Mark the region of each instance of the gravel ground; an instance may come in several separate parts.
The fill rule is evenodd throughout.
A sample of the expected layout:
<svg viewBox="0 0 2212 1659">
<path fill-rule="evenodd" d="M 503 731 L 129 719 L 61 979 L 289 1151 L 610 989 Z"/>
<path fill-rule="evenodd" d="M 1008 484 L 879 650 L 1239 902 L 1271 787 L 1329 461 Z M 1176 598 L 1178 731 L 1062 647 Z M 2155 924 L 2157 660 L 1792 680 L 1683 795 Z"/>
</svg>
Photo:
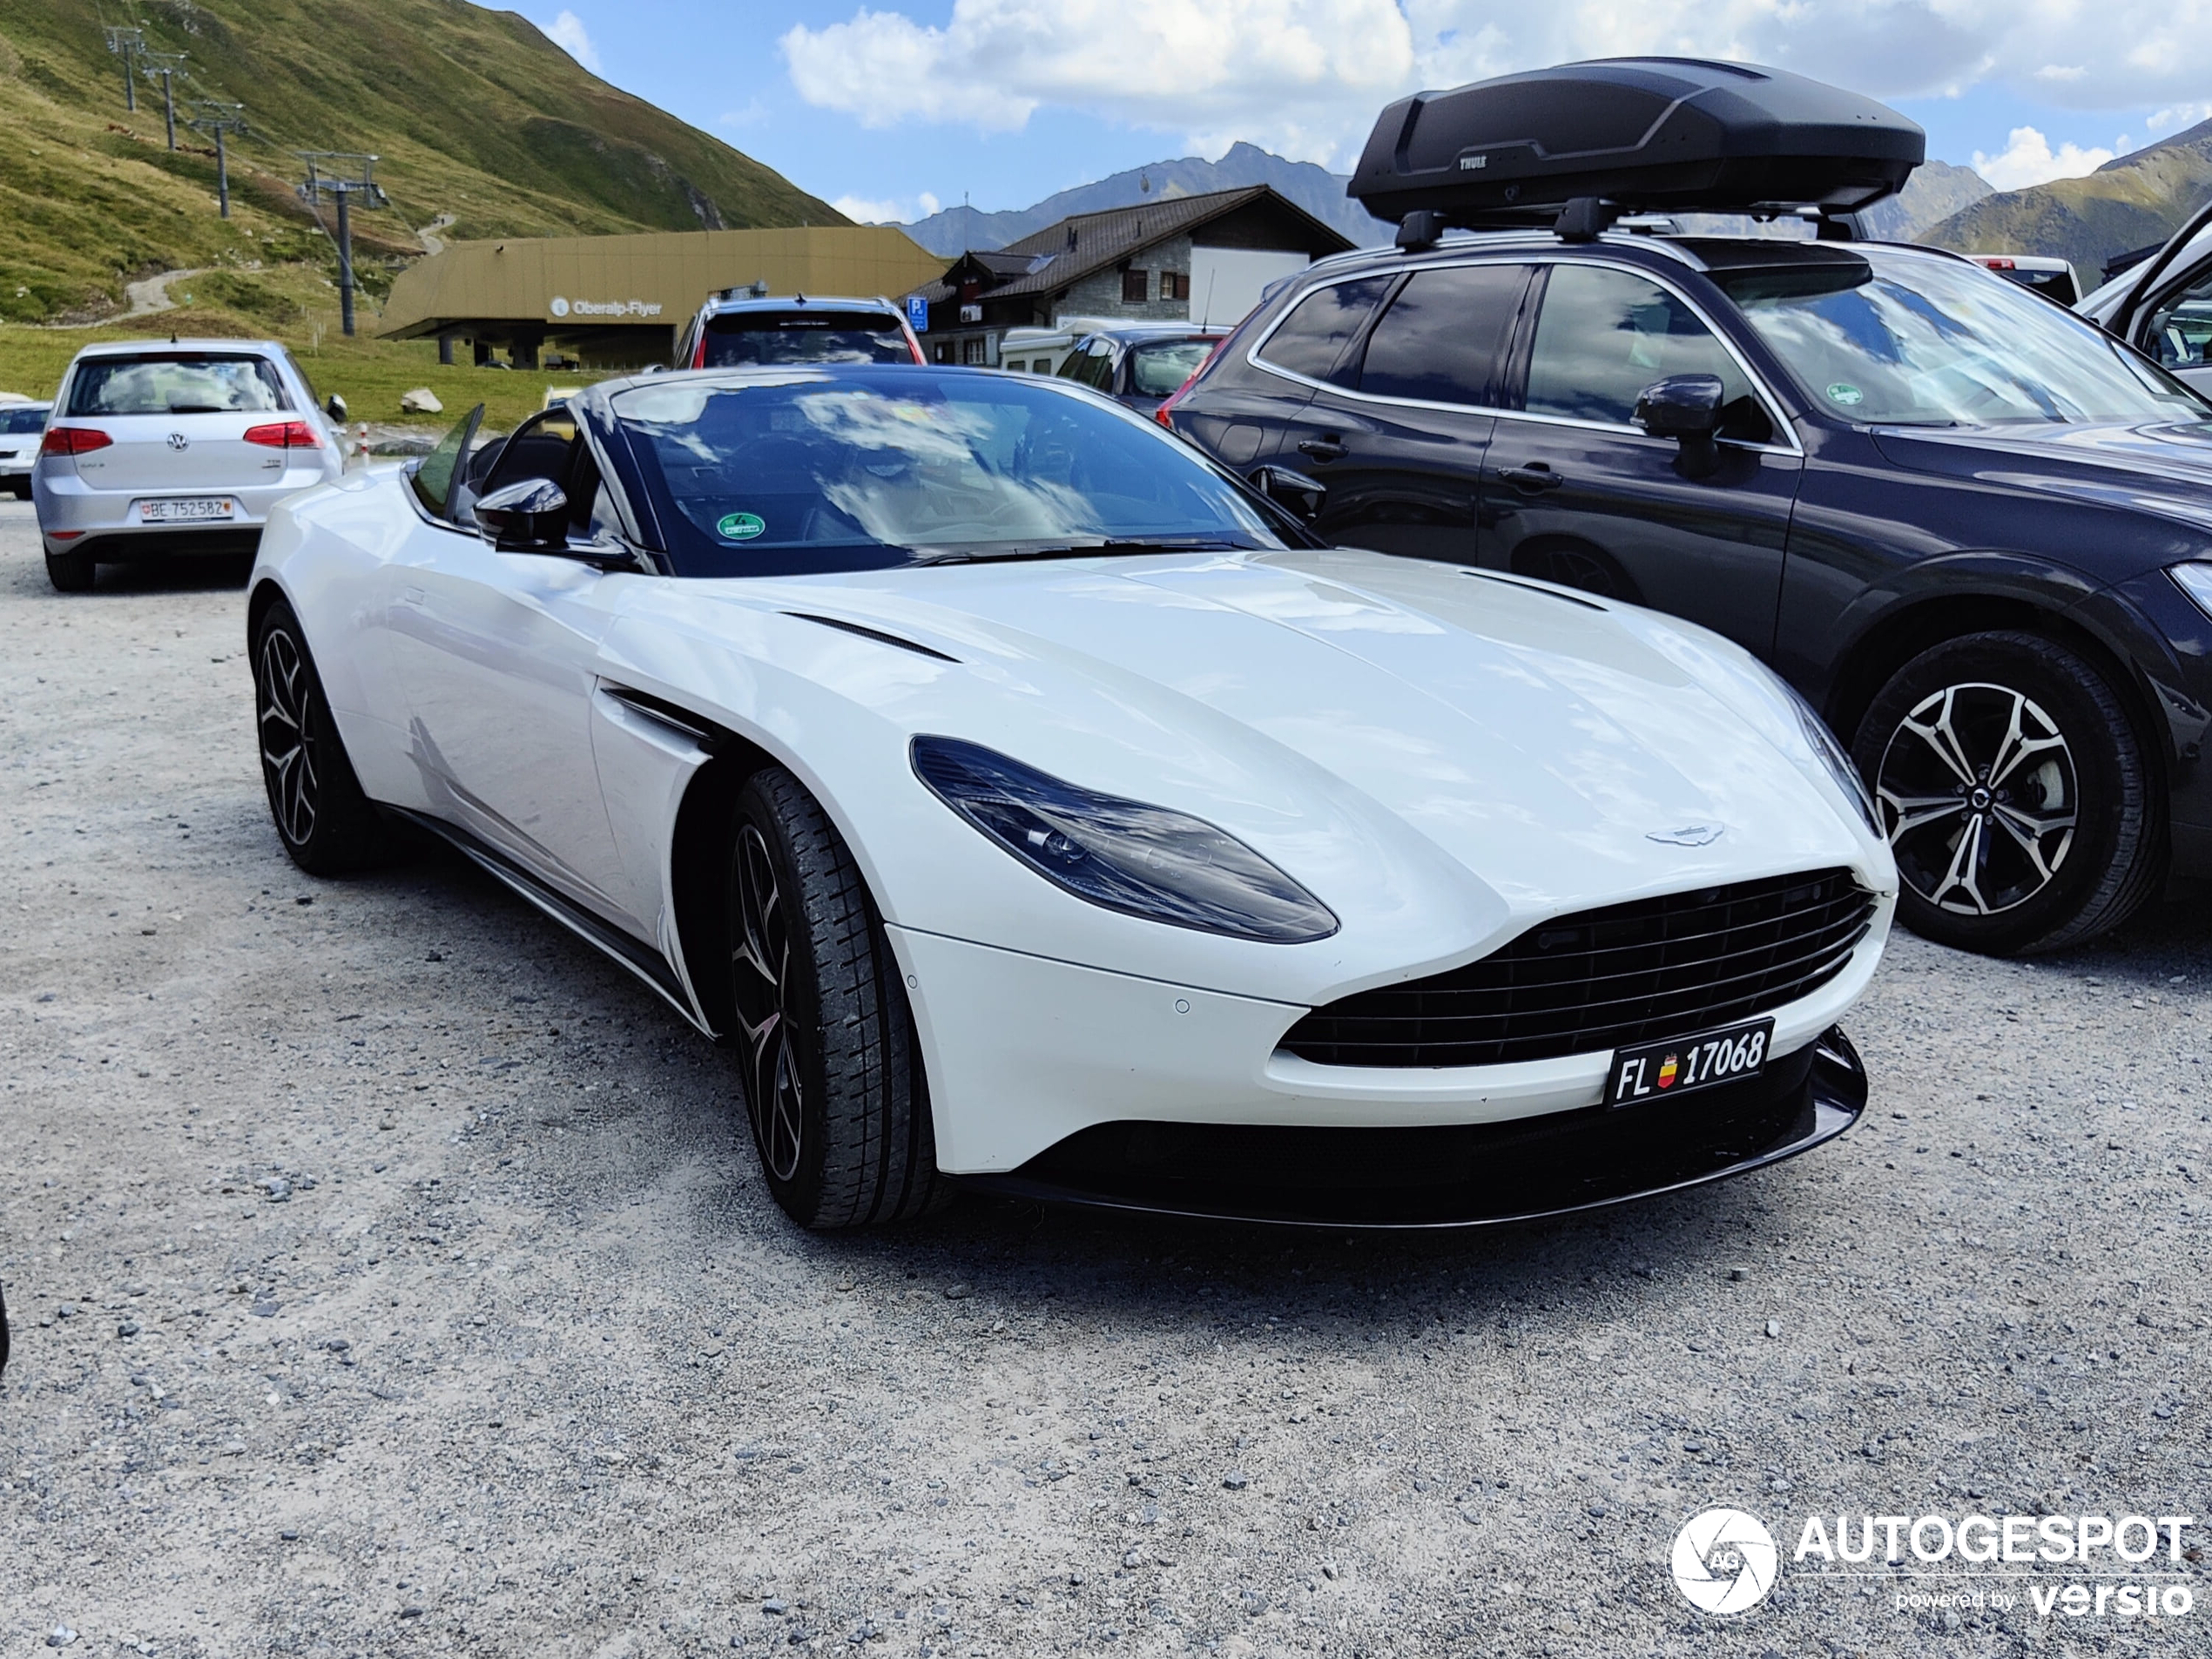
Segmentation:
<svg viewBox="0 0 2212 1659">
<path fill-rule="evenodd" d="M 1797 1162 L 1731 1184 L 1560 1225 L 1416 1240 L 1126 1221 L 974 1200 L 926 1227 L 856 1238 L 803 1236 L 772 1207 L 732 1114 L 730 1066 L 621 972 L 449 856 L 339 885 L 303 879 L 280 853 L 255 775 L 237 571 L 105 572 L 91 597 L 48 590 L 27 507 L 0 507 L 0 1263 L 17 1339 L 0 1397 L 0 1655 L 64 1646 L 104 1654 L 654 1653 L 793 1648 L 896 1654 L 1801 1655 L 2203 1650 L 2204 1568 L 2181 1561 L 2197 1612 L 2157 1621 L 1898 1608 L 1890 1582 L 1787 1575 L 1764 1605 L 1732 1621 L 1693 1612 L 1666 1568 L 1676 1528 L 1715 1504 L 1764 1515 L 1788 1550 L 1807 1514 L 2212 1514 L 2206 1394 L 2208 907 L 2168 906 L 2098 948 L 2054 962 L 1993 964 L 1900 939 L 1851 1029 L 1874 1072 L 1876 1106 L 1854 1134 Z"/>
</svg>

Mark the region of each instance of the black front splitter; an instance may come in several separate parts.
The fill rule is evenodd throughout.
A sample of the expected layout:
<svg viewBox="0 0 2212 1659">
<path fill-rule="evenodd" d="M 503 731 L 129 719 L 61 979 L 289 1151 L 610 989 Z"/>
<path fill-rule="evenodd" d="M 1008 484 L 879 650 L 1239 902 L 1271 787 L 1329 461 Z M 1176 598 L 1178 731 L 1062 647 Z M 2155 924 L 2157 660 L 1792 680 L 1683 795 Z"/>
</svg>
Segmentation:
<svg viewBox="0 0 2212 1659">
<path fill-rule="evenodd" d="M 1157 1215 L 1305 1227 L 1422 1231 L 1502 1225 L 1591 1211 L 1735 1177 L 1794 1157 L 1842 1134 L 1863 1116 L 1869 1089 L 1864 1063 L 1839 1028 L 1832 1028 L 1806 1049 L 1774 1062 L 1760 1077 L 1669 1101 L 1615 1110 L 1595 1108 L 1499 1123 L 1390 1129 L 1335 1129 L 1131 1122 L 1093 1125 L 1008 1174 L 953 1176 L 960 1186 L 995 1196 Z"/>
</svg>

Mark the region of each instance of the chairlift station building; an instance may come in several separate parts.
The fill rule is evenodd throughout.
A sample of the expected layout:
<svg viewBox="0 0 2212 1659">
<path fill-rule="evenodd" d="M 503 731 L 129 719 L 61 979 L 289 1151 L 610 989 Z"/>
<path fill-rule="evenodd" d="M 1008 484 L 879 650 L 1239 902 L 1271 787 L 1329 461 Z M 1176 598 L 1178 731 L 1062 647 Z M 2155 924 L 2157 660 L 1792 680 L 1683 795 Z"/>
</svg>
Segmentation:
<svg viewBox="0 0 2212 1659">
<path fill-rule="evenodd" d="M 666 361 L 678 333 L 711 292 L 759 284 L 766 293 L 904 300 L 933 360 L 998 366 L 1000 338 L 1008 327 L 1058 324 L 1065 318 L 1234 323 L 1257 301 L 1265 284 L 1352 244 L 1264 185 L 1071 217 L 1001 250 L 966 253 L 955 261 L 926 251 L 895 226 L 823 226 L 489 240 L 456 244 L 410 266 L 396 278 L 378 331 L 386 339 L 438 338 L 442 361 L 454 361 L 464 341 L 479 365 L 504 351 L 516 368 L 536 368 L 549 348 L 604 367 Z"/>
<path fill-rule="evenodd" d="M 667 361 L 675 334 L 712 291 L 763 282 L 770 293 L 900 297 L 942 278 L 947 262 L 891 226 L 818 226 L 489 240 L 456 244 L 408 267 L 395 279 L 378 332 L 385 339 L 438 338 L 442 361 L 451 361 L 464 341 L 480 364 L 504 349 L 516 368 L 533 368 L 549 347 L 598 364 L 641 364 Z"/>
</svg>

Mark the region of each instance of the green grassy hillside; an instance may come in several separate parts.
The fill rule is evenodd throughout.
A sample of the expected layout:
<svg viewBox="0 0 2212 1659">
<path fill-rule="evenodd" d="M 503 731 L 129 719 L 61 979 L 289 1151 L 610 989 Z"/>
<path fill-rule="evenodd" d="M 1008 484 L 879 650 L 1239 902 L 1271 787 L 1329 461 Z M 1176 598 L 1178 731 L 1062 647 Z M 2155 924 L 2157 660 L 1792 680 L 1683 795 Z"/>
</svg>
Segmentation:
<svg viewBox="0 0 2212 1659">
<path fill-rule="evenodd" d="M 2115 159 L 2088 176 L 1986 197 L 1932 227 L 1919 239 L 1966 253 L 2013 253 L 2062 257 L 2073 261 L 2081 280 L 2094 287 L 2105 260 L 2121 252 L 2161 240 L 2212 193 L 2212 123 L 2205 123 L 2159 145 Z"/>
<path fill-rule="evenodd" d="M 85 320 L 121 308 L 125 281 L 169 268 L 332 261 L 321 232 L 293 195 L 298 149 L 374 152 L 393 208 L 354 220 L 372 295 L 389 260 L 421 252 L 414 230 L 450 214 L 448 238 L 846 222 L 830 207 L 729 146 L 590 75 L 522 17 L 455 0 L 389 0 L 349 7 L 327 0 L 0 0 L 0 320 Z M 196 133 L 180 154 L 165 150 L 158 87 L 141 82 L 137 115 L 125 114 L 120 63 L 105 50 L 102 23 L 142 25 L 151 49 L 190 54 L 188 93 L 243 103 L 253 132 L 232 144 L 235 217 L 227 226 L 214 214 L 214 155 Z"/>
</svg>

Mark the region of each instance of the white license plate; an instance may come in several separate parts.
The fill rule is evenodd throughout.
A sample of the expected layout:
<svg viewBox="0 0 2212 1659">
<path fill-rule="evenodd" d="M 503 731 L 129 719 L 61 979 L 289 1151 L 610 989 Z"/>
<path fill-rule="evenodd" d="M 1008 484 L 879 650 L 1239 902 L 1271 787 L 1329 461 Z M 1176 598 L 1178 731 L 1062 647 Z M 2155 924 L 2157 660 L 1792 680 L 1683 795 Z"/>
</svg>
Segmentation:
<svg viewBox="0 0 2212 1659">
<path fill-rule="evenodd" d="M 1672 1040 L 1618 1049 L 1608 1076 L 1605 1104 L 1618 1108 L 1668 1095 L 1676 1095 L 1756 1076 L 1764 1067 L 1775 1022 L 1770 1017 Z"/>
<path fill-rule="evenodd" d="M 231 518 L 233 504 L 228 498 L 179 498 L 141 502 L 139 505 L 141 522 L 161 523 Z"/>
</svg>

